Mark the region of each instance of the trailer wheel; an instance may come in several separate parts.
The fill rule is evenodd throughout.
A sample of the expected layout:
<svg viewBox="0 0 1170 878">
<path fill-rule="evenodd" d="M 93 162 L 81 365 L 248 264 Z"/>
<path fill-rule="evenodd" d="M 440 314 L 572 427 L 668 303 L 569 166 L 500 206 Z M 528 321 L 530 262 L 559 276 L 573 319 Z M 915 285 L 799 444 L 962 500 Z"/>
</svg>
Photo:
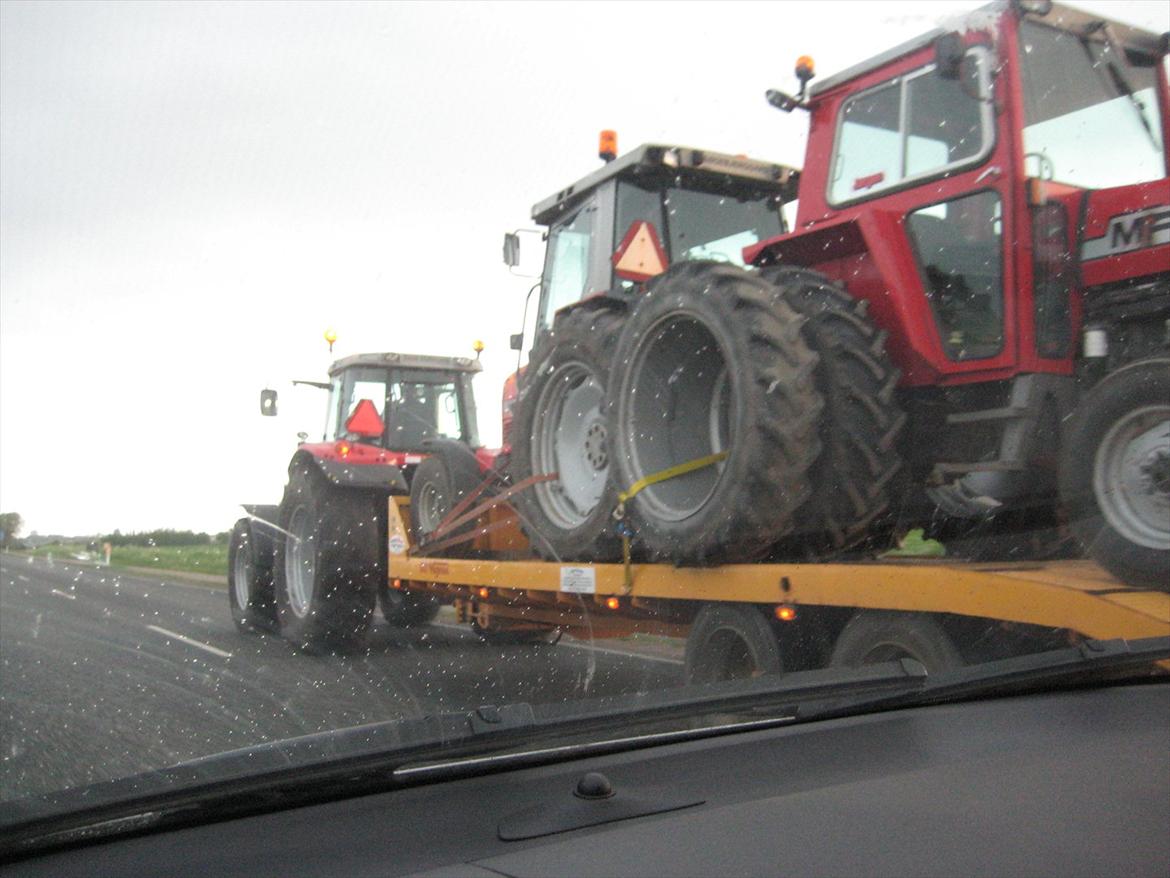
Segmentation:
<svg viewBox="0 0 1170 878">
<path fill-rule="evenodd" d="M 819 432 L 823 450 L 810 472 L 813 494 L 796 515 L 799 531 L 786 539 L 785 553 L 823 557 L 826 552 L 841 551 L 880 539 L 880 523 L 890 510 L 892 481 L 902 466 L 896 445 L 906 418 L 893 395 L 900 373 L 891 363 L 885 351 L 885 335 L 866 318 L 867 302 L 853 298 L 842 287 L 818 272 L 796 267 L 781 266 L 763 271 L 761 275 L 776 286 L 777 295 L 806 320 L 802 328 L 803 339 L 819 358 L 814 377 L 825 404 Z"/>
<path fill-rule="evenodd" d="M 920 662 L 930 675 L 963 666 L 964 662 L 952 639 L 935 620 L 919 614 L 875 611 L 859 611 L 846 625 L 837 639 L 830 661 L 830 667 L 855 667 L 910 658 Z"/>
<path fill-rule="evenodd" d="M 1159 358 L 1136 362 L 1107 376 L 1083 397 L 1067 426 L 1062 452 L 1060 487 L 1072 530 L 1097 562 L 1127 584 L 1170 592 L 1170 360 Z"/>
<path fill-rule="evenodd" d="M 528 379 L 517 404 L 513 430 L 512 477 L 515 484 L 533 475 L 556 472 L 560 477 L 555 481 L 539 483 L 515 496 L 515 504 L 534 550 L 543 557 L 577 561 L 603 561 L 617 558 L 621 547 L 610 516 L 617 503 L 607 440 L 609 425 L 605 395 L 623 316 L 609 309 L 579 308 L 557 319 L 547 341 L 534 355 Z"/>
<path fill-rule="evenodd" d="M 808 472 L 821 450 L 817 432 L 823 402 L 812 377 L 818 360 L 801 336 L 802 319 L 774 295 L 774 287 L 757 276 L 725 263 L 685 262 L 660 275 L 638 302 L 620 337 L 608 395 L 611 411 L 610 455 L 621 487 L 627 489 L 647 477 L 707 456 L 726 453 L 721 462 L 647 486 L 625 505 L 639 539 L 652 555 L 683 564 L 757 560 L 793 528 L 795 511 L 809 498 Z"/>
<path fill-rule="evenodd" d="M 369 492 L 336 488 L 315 468 L 304 466 L 293 469 L 280 509 L 280 524 L 286 534 L 277 544 L 274 563 L 277 611 L 282 635 L 296 645 L 311 650 L 346 648 L 360 644 L 368 628 L 376 598 L 379 569 L 380 529 L 377 507 Z"/>
<path fill-rule="evenodd" d="M 416 469 L 411 484 L 411 523 L 413 538 L 416 544 L 422 542 L 435 530 L 450 511 L 466 496 L 478 488 L 483 479 L 470 448 L 465 455 L 446 447 L 434 447 Z M 452 557 L 462 557 L 471 553 L 473 544 L 469 541 L 443 549 L 443 554 Z M 471 521 L 444 535 L 443 539 L 471 534 L 475 528 L 475 522 Z"/>
<path fill-rule="evenodd" d="M 685 653 L 685 670 L 687 681 L 694 684 L 749 678 L 771 674 L 779 674 L 783 671 L 779 644 L 775 630 L 759 608 L 750 604 L 726 604 L 708 603 L 697 614 L 687 639 Z"/>
<path fill-rule="evenodd" d="M 268 632 L 276 630 L 276 612 L 271 558 L 262 558 L 251 532 L 251 523 L 246 519 L 241 519 L 234 525 L 229 546 L 228 569 L 228 598 L 233 621 L 240 633 Z"/>
<path fill-rule="evenodd" d="M 383 617 L 388 624 L 395 627 L 408 627 L 426 624 L 434 620 L 442 605 L 434 595 L 424 594 L 414 594 L 409 592 L 391 588 L 387 585 L 381 585 L 379 592 L 379 603 Z"/>
</svg>

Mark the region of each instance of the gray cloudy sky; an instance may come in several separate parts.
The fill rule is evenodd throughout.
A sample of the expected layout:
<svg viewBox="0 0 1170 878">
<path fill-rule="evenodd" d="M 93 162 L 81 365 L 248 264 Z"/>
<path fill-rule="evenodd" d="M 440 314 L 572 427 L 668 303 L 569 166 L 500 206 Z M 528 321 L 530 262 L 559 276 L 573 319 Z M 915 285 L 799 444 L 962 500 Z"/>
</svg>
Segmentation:
<svg viewBox="0 0 1170 878">
<path fill-rule="evenodd" d="M 0 3 L 0 510 L 21 512 L 30 531 L 72 533 L 164 527 L 227 530 L 240 502 L 276 502 L 297 429 L 320 430 L 322 401 L 315 391 L 289 387 L 290 378 L 321 378 L 331 357 L 371 349 L 464 355 L 477 337 L 488 344 L 478 391 L 482 437 L 498 441 L 500 387 L 512 361 L 506 336 L 517 329 L 528 281 L 511 276 L 500 262 L 501 233 L 527 224 L 530 205 L 594 168 L 597 130 L 617 128 L 623 151 L 647 141 L 673 142 L 801 164 L 803 119 L 769 110 L 761 97 L 767 87 L 793 88 L 792 61 L 813 54 L 822 76 L 918 33 L 976 2 L 667 3 L 391 3 L 379 4 L 6 2 Z M 1081 4 L 1155 30 L 1170 30 L 1170 3 Z M 282 417 L 259 418 L 256 393 L 266 384 L 282 391 Z M 320 337 L 332 325 L 340 336 L 333 356 Z"/>
</svg>

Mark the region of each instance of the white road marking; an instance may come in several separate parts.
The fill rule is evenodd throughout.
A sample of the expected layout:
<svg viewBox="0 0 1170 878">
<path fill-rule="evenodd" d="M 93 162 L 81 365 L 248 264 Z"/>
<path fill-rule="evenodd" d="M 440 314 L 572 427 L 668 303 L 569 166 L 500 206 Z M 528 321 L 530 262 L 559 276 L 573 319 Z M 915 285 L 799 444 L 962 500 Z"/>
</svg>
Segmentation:
<svg viewBox="0 0 1170 878">
<path fill-rule="evenodd" d="M 51 593 L 70 600 L 76 600 L 76 595 L 64 592 L 57 589 L 52 589 Z"/>
<path fill-rule="evenodd" d="M 204 650 L 221 657 L 226 658 L 232 658 L 232 653 L 231 653 L 192 639 L 177 633 L 161 627 L 153 625 L 144 626 L 155 632 L 179 641 L 191 646 Z"/>
<path fill-rule="evenodd" d="M 25 576 L 22 574 L 17 574 L 17 578 L 22 581 L 25 582 L 29 582 L 31 581 L 29 577 Z"/>
</svg>

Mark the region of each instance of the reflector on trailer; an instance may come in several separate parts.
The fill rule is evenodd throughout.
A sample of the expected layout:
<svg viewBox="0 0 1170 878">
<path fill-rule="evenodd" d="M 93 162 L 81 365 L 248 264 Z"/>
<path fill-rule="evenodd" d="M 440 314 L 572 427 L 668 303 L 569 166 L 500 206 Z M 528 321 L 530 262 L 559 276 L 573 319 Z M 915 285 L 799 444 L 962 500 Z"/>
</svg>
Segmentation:
<svg viewBox="0 0 1170 878">
<path fill-rule="evenodd" d="M 668 266 L 669 262 L 654 225 L 648 221 L 636 220 L 631 225 L 612 257 L 615 273 L 621 278 L 638 282 L 647 280 L 664 272 Z"/>
</svg>

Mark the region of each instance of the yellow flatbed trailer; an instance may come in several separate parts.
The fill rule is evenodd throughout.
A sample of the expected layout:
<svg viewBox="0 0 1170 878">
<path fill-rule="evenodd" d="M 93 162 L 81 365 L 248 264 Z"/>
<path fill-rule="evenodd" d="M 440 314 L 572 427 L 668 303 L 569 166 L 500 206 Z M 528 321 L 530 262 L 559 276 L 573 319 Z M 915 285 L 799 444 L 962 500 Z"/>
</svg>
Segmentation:
<svg viewBox="0 0 1170 878">
<path fill-rule="evenodd" d="M 559 563 L 523 558 L 525 543 L 517 532 L 495 540 L 496 557 L 432 557 L 411 552 L 408 497 L 396 497 L 389 502 L 388 573 L 392 587 L 435 594 L 455 604 L 459 621 L 476 622 L 481 630 L 557 628 L 594 637 L 615 637 L 640 632 L 685 637 L 698 607 L 710 603 L 755 604 L 779 621 L 798 620 L 807 609 L 822 608 L 957 616 L 1068 633 L 1073 638 L 1130 639 L 1170 634 L 1170 593 L 1126 587 L 1090 560 L 1067 560 L 1042 562 L 974 563 L 943 559 L 905 559 L 844 563 L 761 563 L 679 568 L 668 564 Z M 475 545 L 488 546 L 486 537 Z"/>
</svg>

